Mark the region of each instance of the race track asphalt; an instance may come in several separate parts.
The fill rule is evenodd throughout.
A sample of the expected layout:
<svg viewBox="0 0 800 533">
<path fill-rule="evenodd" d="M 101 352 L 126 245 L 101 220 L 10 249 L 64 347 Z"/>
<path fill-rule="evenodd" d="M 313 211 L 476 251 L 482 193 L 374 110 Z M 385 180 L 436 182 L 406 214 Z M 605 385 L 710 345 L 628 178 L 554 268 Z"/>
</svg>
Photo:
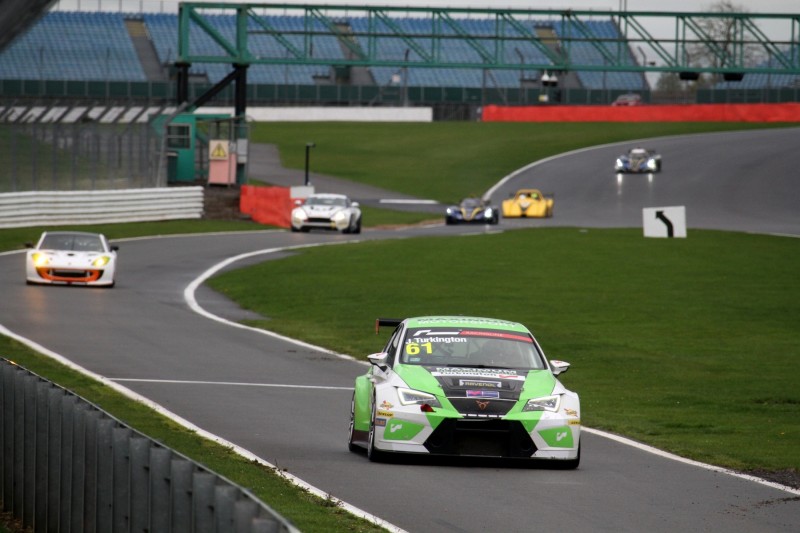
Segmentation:
<svg viewBox="0 0 800 533">
<path fill-rule="evenodd" d="M 571 472 L 490 463 L 377 464 L 347 450 L 346 435 L 353 378 L 367 368 L 362 363 L 289 340 L 230 326 L 197 313 L 186 303 L 186 287 L 214 265 L 239 254 L 305 244 L 481 232 L 488 228 L 439 226 L 367 231 L 358 236 L 319 233 L 297 234 L 284 231 L 142 239 L 121 242 L 118 286 L 110 290 L 25 285 L 22 254 L 2 254 L 0 325 L 129 388 L 204 429 L 242 447 L 328 493 L 410 532 L 549 531 L 753 531 L 795 531 L 800 513 L 799 493 L 673 460 L 585 431 L 581 468 Z M 686 205 L 689 229 L 708 228 L 800 235 L 799 129 L 783 129 L 667 138 L 647 143 L 663 152 L 664 171 L 650 179 L 645 175 L 625 175 L 620 183 L 612 170 L 613 160 L 628 144 L 596 148 L 533 166 L 500 185 L 492 195 L 495 202 L 517 188 L 534 185 L 556 195 L 555 217 L 547 220 L 506 220 L 491 230 L 525 226 L 640 227 L 642 206 Z M 200 307 L 235 320 L 241 316 L 236 307 L 202 286 L 196 294 Z M 280 259 L 284 251 L 244 260 Z M 313 301 L 312 288 L 301 296 Z"/>
</svg>

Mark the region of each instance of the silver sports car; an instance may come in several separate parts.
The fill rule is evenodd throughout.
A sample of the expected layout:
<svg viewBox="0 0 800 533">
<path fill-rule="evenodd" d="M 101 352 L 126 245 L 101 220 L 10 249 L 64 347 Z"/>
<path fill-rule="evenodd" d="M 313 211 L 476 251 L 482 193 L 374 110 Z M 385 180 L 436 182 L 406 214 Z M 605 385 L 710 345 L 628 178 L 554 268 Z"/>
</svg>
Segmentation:
<svg viewBox="0 0 800 533">
<path fill-rule="evenodd" d="M 362 214 L 358 202 L 351 201 L 347 196 L 340 194 L 325 194 L 321 193 L 311 195 L 302 203 L 293 209 L 291 213 L 291 231 L 296 232 L 301 231 L 306 232 L 312 229 L 319 229 L 339 231 L 343 233 L 361 233 Z"/>
</svg>

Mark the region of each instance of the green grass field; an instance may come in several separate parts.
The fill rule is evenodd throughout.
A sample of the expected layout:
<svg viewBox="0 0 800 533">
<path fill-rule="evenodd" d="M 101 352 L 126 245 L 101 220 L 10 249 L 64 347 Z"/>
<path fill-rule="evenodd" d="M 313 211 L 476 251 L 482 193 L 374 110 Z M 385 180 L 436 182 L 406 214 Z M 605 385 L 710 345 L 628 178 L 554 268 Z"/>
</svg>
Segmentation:
<svg viewBox="0 0 800 533">
<path fill-rule="evenodd" d="M 738 469 L 800 470 L 800 394 L 796 385 L 800 377 L 800 282 L 795 270 L 800 258 L 800 240 L 712 231 L 691 231 L 685 240 L 643 239 L 640 229 L 591 230 L 567 229 L 522 230 L 469 238 L 422 238 L 313 249 L 211 280 L 212 285 L 270 319 L 257 325 L 359 357 L 379 349 L 383 341 L 373 333 L 375 317 L 436 313 L 472 314 L 519 320 L 532 328 L 550 357 L 571 361 L 573 368 L 562 380 L 582 396 L 584 424 L 619 433 L 689 457 Z M 278 143 L 286 165 L 301 168 L 305 141 L 315 140 L 314 170 L 445 202 L 482 192 L 507 173 L 534 160 L 585 145 L 661 135 L 743 128 L 741 124 L 548 125 L 448 123 L 420 125 L 306 124 L 256 125 L 254 141 Z M 0 353 L 88 399 L 127 423 L 248 488 L 304 531 L 374 531 L 379 529 L 344 512 L 329 501 L 313 497 L 220 446 L 213 444 L 5 337 L 0 337 Z M 207 231 L 259 230 L 265 227 L 245 222 L 178 221 L 75 228 L 106 233 L 111 238 Z M 38 238 L 42 228 L 0 229 L 0 250 L 17 249 Z M 422 220 L 424 215 L 375 210 L 365 214 L 365 227 Z M 321 306 L 297 306 L 300 285 L 318 286 L 314 298 Z M 342 311 L 314 317 L 314 307 L 335 307 Z M 366 267 L 379 259 L 381 270 Z"/>
</svg>

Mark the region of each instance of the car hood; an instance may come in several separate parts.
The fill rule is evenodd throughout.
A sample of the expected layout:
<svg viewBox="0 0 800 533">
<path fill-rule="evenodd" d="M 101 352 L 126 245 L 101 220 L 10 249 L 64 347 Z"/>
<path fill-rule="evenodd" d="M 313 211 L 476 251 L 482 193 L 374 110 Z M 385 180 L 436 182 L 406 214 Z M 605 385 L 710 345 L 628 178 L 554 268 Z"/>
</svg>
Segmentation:
<svg viewBox="0 0 800 533">
<path fill-rule="evenodd" d="M 313 217 L 329 217 L 339 211 L 346 209 L 340 206 L 316 205 L 304 205 L 300 207 L 308 216 Z"/>
<path fill-rule="evenodd" d="M 520 401 L 552 394 L 557 382 L 550 370 L 535 370 L 465 367 L 401 365 L 397 370 L 399 375 L 411 388 L 437 395 L 444 395 L 457 411 L 463 415 L 486 416 L 503 416 Z"/>
<path fill-rule="evenodd" d="M 112 256 L 114 254 L 102 252 L 75 251 L 53 250 L 45 250 L 33 250 L 29 252 L 29 256 L 35 253 L 44 253 L 51 261 L 66 262 L 78 262 L 91 261 L 102 255 Z"/>
</svg>

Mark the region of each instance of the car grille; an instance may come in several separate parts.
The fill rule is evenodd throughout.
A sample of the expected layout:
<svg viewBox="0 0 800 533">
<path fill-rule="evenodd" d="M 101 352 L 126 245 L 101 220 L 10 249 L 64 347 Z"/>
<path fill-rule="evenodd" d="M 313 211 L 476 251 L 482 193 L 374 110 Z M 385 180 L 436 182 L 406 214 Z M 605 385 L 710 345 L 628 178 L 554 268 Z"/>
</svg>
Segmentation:
<svg viewBox="0 0 800 533">
<path fill-rule="evenodd" d="M 531 457 L 536 451 L 536 447 L 523 425 L 519 422 L 496 419 L 449 419 L 442 422 L 425 441 L 424 445 L 431 454 L 492 457 L 523 458 Z"/>
<path fill-rule="evenodd" d="M 87 271 L 83 270 L 60 270 L 54 269 L 50 271 L 53 276 L 64 278 L 70 278 L 81 279 L 89 277 L 91 273 Z"/>
<path fill-rule="evenodd" d="M 460 414 L 469 417 L 494 417 L 496 418 L 504 416 L 516 403 L 516 398 L 512 399 L 464 398 L 448 396 L 448 399 Z"/>
</svg>

